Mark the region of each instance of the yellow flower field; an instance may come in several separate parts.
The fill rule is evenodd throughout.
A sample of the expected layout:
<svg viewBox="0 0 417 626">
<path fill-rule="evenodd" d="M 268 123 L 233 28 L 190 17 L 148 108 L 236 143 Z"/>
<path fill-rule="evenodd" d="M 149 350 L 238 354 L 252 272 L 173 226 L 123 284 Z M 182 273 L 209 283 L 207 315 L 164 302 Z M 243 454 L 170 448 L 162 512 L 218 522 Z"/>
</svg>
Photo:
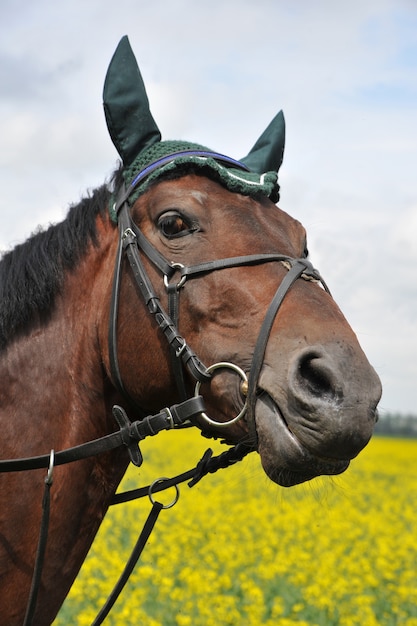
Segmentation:
<svg viewBox="0 0 417 626">
<path fill-rule="evenodd" d="M 104 624 L 122 626 L 395 626 L 417 626 L 417 441 L 375 438 L 344 474 L 333 478 L 323 477 L 294 488 L 283 489 L 270 482 L 261 469 L 258 455 L 252 454 L 237 465 L 208 476 L 190 490 L 184 482 L 178 503 L 171 509 L 162 511 L 140 562 Z M 107 515 L 83 568 L 53 626 L 90 625 L 121 572 L 150 509 L 150 501 L 145 498 L 139 501 L 113 506 Z M 121 487 L 130 489 L 147 484 L 161 476 L 172 476 L 193 467 L 209 444 L 218 454 L 224 447 L 204 440 L 193 430 L 178 432 L 166 432 L 141 444 L 145 460 L 141 469 L 130 468 Z M 174 491 L 157 495 L 161 502 L 171 501 Z"/>
</svg>

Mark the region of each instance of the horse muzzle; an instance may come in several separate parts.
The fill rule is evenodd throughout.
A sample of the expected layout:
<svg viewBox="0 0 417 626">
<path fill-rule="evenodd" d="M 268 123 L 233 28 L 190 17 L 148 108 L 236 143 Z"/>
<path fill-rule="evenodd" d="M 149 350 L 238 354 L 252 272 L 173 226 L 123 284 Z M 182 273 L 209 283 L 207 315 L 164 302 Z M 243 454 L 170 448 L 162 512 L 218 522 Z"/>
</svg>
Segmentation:
<svg viewBox="0 0 417 626">
<path fill-rule="evenodd" d="M 260 378 L 259 392 L 255 408 L 255 420 L 258 439 L 258 449 L 264 469 L 270 478 L 282 486 L 290 486 L 323 474 L 339 474 L 347 468 L 350 461 L 365 447 L 372 435 L 377 415 L 376 409 L 381 393 L 379 378 L 364 357 L 356 362 L 356 367 L 346 358 L 348 349 L 337 344 L 328 346 L 306 347 L 291 356 L 286 373 L 281 380 L 277 370 L 266 366 Z"/>
</svg>

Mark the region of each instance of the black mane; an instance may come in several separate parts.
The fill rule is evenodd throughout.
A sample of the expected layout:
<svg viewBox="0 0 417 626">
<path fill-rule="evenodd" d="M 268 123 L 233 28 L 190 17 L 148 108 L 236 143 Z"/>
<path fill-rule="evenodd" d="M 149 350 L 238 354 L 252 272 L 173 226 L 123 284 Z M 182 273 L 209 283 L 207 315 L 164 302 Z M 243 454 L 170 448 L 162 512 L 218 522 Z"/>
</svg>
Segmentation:
<svg viewBox="0 0 417 626">
<path fill-rule="evenodd" d="M 46 322 L 55 302 L 55 297 L 61 292 L 66 272 L 74 268 L 86 250 L 89 243 L 96 244 L 96 216 L 107 211 L 111 196 L 122 185 L 124 168 L 121 164 L 113 174 L 108 185 L 104 185 L 94 190 L 77 204 L 71 206 L 67 215 L 63 221 L 44 230 L 37 231 L 25 242 L 18 245 L 0 259 L 0 352 L 21 332 L 29 330 L 36 321 Z M 184 166 L 166 174 L 150 184 L 155 186 L 162 180 L 176 179 L 188 174 L 194 174 L 216 180 L 211 168 L 195 168 L 185 163 Z"/>
<path fill-rule="evenodd" d="M 42 231 L 38 231 L 26 241 L 5 254 L 0 262 L 0 350 L 4 349 L 17 333 L 29 327 L 34 320 L 46 319 L 52 308 L 56 296 L 62 289 L 65 272 L 74 268 L 86 250 L 90 242 L 97 243 L 96 234 L 96 215 L 106 212 L 110 194 L 109 188 L 104 184 L 75 205 L 71 206 L 65 220 Z"/>
</svg>

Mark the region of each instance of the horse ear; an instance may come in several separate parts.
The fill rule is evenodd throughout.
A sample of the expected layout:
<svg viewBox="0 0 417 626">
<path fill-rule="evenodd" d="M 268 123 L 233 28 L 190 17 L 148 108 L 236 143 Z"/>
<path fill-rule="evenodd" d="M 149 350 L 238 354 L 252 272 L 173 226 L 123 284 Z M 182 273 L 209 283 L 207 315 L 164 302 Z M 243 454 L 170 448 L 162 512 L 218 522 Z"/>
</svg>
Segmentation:
<svg viewBox="0 0 417 626">
<path fill-rule="evenodd" d="M 268 171 L 278 171 L 282 163 L 285 143 L 285 120 L 282 110 L 275 117 L 264 132 L 257 141 L 247 156 L 240 160 L 251 170 L 257 173 L 261 174 Z"/>
<path fill-rule="evenodd" d="M 112 140 L 125 166 L 130 165 L 140 152 L 161 140 L 161 135 L 149 109 L 149 103 L 141 74 L 127 36 L 124 36 L 119 43 L 108 68 L 103 91 L 103 102 L 107 126 Z"/>
</svg>

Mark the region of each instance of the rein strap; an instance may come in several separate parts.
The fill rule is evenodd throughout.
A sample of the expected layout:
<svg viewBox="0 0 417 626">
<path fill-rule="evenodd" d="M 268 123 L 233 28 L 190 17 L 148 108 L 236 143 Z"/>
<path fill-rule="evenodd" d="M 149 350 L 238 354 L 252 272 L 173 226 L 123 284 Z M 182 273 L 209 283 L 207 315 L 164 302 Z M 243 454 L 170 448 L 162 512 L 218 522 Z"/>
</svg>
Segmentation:
<svg viewBox="0 0 417 626">
<path fill-rule="evenodd" d="M 129 452 L 131 461 L 138 466 L 143 462 L 137 443 L 147 437 L 155 435 L 162 430 L 168 430 L 180 427 L 189 420 L 199 415 L 205 408 L 202 396 L 196 396 L 176 405 L 162 409 L 159 413 L 131 423 L 122 408 L 116 405 L 113 413 L 119 424 L 123 419 L 123 424 L 118 431 L 97 439 L 54 453 L 54 465 L 60 465 L 88 458 L 125 445 Z M 5 472 L 22 471 L 47 468 L 50 462 L 50 454 L 18 459 L 0 460 L 0 473 Z M 138 450 L 140 456 L 131 454 L 131 445 L 136 445 L 136 453 Z"/>
</svg>

